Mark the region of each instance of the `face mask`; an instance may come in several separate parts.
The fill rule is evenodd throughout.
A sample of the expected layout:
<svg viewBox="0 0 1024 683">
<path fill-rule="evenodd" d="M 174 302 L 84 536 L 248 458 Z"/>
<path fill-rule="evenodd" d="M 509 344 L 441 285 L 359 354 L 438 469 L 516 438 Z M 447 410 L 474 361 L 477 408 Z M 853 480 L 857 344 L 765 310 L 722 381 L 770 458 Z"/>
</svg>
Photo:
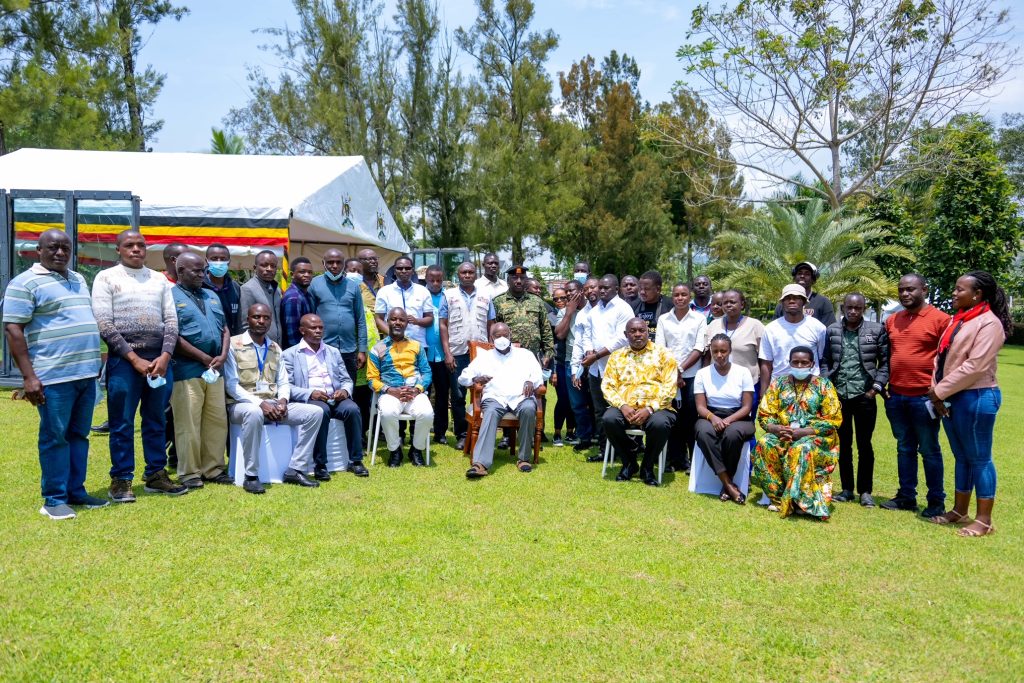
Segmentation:
<svg viewBox="0 0 1024 683">
<path fill-rule="evenodd" d="M 345 274 L 345 278 L 350 281 L 356 283 L 360 283 L 363 281 L 363 277 L 360 273 L 356 272 L 349 272 Z"/>
<path fill-rule="evenodd" d="M 588 274 L 584 272 L 574 272 L 574 280 L 578 283 L 582 285 L 586 282 L 588 278 Z"/>
<path fill-rule="evenodd" d="M 207 268 L 209 274 L 215 277 L 222 277 L 227 274 L 229 267 L 229 262 L 225 261 L 209 261 Z"/>
<path fill-rule="evenodd" d="M 341 280 L 344 276 L 344 274 L 340 272 L 335 275 L 329 271 L 325 271 L 324 276 L 325 274 L 326 278 L 333 282 L 337 282 Z"/>
<path fill-rule="evenodd" d="M 511 346 L 511 342 L 509 338 L 505 337 L 499 337 L 495 338 L 493 343 L 495 348 L 499 351 L 504 352 Z"/>
<path fill-rule="evenodd" d="M 204 381 L 208 384 L 212 384 L 216 382 L 220 376 L 220 374 L 217 370 L 208 368 L 207 370 L 203 372 L 201 376 Z"/>
<path fill-rule="evenodd" d="M 790 373 L 793 378 L 797 380 L 805 380 L 812 375 L 812 368 L 791 368 Z"/>
<path fill-rule="evenodd" d="M 157 376 L 147 375 L 147 382 L 151 388 L 159 388 L 166 385 L 166 378 L 162 376 Z"/>
<path fill-rule="evenodd" d="M 542 371 L 542 375 L 543 381 L 545 384 L 549 381 L 552 374 L 552 371 L 547 369 L 543 369 Z"/>
</svg>

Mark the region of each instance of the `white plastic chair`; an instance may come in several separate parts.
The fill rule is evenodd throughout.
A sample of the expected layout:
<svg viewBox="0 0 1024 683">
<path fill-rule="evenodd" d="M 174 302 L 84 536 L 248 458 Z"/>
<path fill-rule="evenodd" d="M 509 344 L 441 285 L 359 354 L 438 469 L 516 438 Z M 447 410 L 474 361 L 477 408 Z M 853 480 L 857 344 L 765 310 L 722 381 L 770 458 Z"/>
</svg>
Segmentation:
<svg viewBox="0 0 1024 683">
<path fill-rule="evenodd" d="M 606 444 L 604 454 L 604 458 L 601 475 L 603 480 L 606 473 L 607 467 L 614 462 L 615 456 L 614 447 L 610 439 L 606 437 Z M 666 467 L 667 447 L 667 441 L 659 456 L 657 482 L 661 485 L 663 473 Z M 645 432 L 640 429 L 627 429 L 625 432 L 627 436 L 634 437 L 645 437 Z"/>
<path fill-rule="evenodd" d="M 722 483 L 712 468 L 707 462 L 699 446 L 695 445 L 691 467 L 691 471 L 689 483 L 689 492 L 718 496 L 722 489 Z M 750 478 L 750 441 L 744 443 L 734 479 L 734 483 L 744 496 L 748 495 Z"/>
<path fill-rule="evenodd" d="M 377 408 L 378 393 L 374 392 L 370 410 L 370 422 L 374 425 L 374 433 L 371 450 L 371 466 L 374 466 L 378 447 L 381 428 L 381 420 Z M 430 467 L 430 444 L 431 440 L 428 433 L 427 445 L 425 453 L 426 465 Z M 407 414 L 400 414 L 397 420 L 413 423 L 414 417 Z M 410 442 L 412 435 L 412 429 L 410 426 Z"/>
<path fill-rule="evenodd" d="M 264 483 L 282 483 L 284 472 L 289 466 L 296 439 L 292 426 L 276 423 L 268 423 L 263 425 L 261 433 L 260 451 L 258 455 L 258 479 Z M 241 425 L 229 424 L 229 467 L 228 472 L 238 487 L 243 485 L 245 474 L 245 467 L 242 456 Z"/>
</svg>

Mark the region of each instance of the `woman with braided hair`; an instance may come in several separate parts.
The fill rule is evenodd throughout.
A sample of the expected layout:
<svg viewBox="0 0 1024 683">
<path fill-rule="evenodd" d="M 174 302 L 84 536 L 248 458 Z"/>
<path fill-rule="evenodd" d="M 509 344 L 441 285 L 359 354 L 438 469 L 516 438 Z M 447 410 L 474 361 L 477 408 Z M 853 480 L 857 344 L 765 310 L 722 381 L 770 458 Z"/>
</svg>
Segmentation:
<svg viewBox="0 0 1024 683">
<path fill-rule="evenodd" d="M 943 425 L 955 458 L 955 503 L 953 509 L 931 519 L 936 524 L 967 524 L 957 532 L 964 537 L 984 536 L 993 532 L 992 515 L 996 485 L 996 473 L 992 457 L 993 434 L 996 415 L 1001 405 L 1001 395 L 996 378 L 998 353 L 1012 329 L 1006 296 L 993 277 L 985 271 L 971 271 L 957 280 L 953 294 L 953 303 L 957 311 L 940 339 L 933 383 L 928 395 L 934 412 L 943 417 Z M 972 493 L 976 493 L 976 516 L 973 522 L 967 517 Z"/>
</svg>

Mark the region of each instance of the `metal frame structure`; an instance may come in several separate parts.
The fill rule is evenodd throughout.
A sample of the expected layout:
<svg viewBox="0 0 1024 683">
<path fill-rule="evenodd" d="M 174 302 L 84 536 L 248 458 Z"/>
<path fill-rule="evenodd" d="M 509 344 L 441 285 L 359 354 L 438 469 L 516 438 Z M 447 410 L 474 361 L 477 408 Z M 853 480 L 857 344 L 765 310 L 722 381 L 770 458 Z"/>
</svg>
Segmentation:
<svg viewBox="0 0 1024 683">
<path fill-rule="evenodd" d="M 140 198 L 129 191 L 120 192 L 102 191 L 83 191 L 0 189 L 0 301 L 10 281 L 17 274 L 13 272 L 15 261 L 14 201 L 20 199 L 50 199 L 64 202 L 64 228 L 72 244 L 71 269 L 78 269 L 78 201 L 129 201 L 132 205 L 130 223 L 131 229 L 138 230 L 140 221 Z M 21 376 L 4 343 L 0 368 L 0 386 L 21 386 Z"/>
</svg>

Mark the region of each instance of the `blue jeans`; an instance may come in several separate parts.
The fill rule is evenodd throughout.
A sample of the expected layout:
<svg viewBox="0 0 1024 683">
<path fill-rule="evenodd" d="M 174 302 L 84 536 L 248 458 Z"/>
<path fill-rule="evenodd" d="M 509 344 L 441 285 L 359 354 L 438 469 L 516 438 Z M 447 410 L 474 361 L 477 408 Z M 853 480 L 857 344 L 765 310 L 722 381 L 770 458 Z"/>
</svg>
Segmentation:
<svg viewBox="0 0 1024 683">
<path fill-rule="evenodd" d="M 594 436 L 593 410 L 587 382 L 587 372 L 585 369 L 581 386 L 578 390 L 572 383 L 572 377 L 568 377 L 567 387 L 570 404 L 575 417 L 576 425 L 576 436 L 582 442 L 591 442 Z M 567 376 L 572 374 L 567 365 Z"/>
<path fill-rule="evenodd" d="M 96 380 L 92 378 L 71 381 L 44 386 L 45 403 L 37 407 L 40 417 L 38 447 L 41 472 L 41 492 L 46 506 L 53 506 L 83 499 L 87 495 L 84 486 L 86 475 L 90 428 L 96 397 Z"/>
<path fill-rule="evenodd" d="M 135 465 L 134 426 L 136 412 L 140 411 L 143 453 L 145 461 L 144 477 L 148 478 L 166 468 L 165 436 L 166 418 L 165 411 L 170 399 L 173 383 L 172 371 L 168 365 L 165 385 L 155 389 L 150 387 L 145 376 L 138 373 L 126 359 L 110 355 L 107 364 L 108 418 L 110 427 L 109 442 L 111 461 L 110 478 L 132 481 L 134 475 Z"/>
<path fill-rule="evenodd" d="M 939 420 L 931 417 L 926 408 L 928 400 L 925 396 L 908 396 L 892 393 L 890 398 L 885 401 L 885 409 L 893 435 L 897 442 L 897 460 L 899 488 L 895 498 L 916 503 L 918 475 L 917 455 L 920 450 L 928 490 L 927 499 L 929 505 L 941 505 L 945 502 L 943 462 L 938 436 Z"/>
<path fill-rule="evenodd" d="M 962 391 L 949 398 L 949 416 L 943 418 L 943 423 L 955 460 L 955 488 L 957 493 L 968 494 L 975 492 L 978 499 L 994 499 L 996 489 L 996 472 L 992 458 L 993 433 L 996 415 L 1001 405 L 1001 392 L 997 387 Z"/>
</svg>

